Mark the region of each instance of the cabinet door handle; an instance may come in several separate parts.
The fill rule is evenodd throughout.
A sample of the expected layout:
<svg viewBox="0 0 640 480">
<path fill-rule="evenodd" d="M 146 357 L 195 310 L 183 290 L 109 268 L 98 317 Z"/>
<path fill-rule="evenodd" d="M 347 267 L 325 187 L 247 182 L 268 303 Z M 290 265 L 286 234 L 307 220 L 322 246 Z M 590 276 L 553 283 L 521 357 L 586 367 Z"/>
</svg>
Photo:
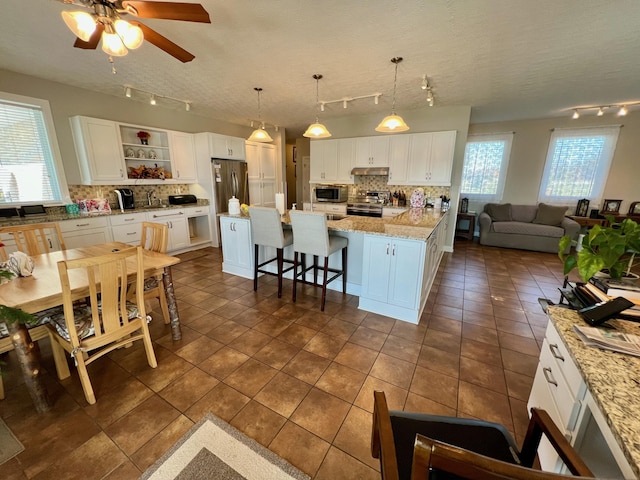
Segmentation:
<svg viewBox="0 0 640 480">
<path fill-rule="evenodd" d="M 551 344 L 550 343 L 549 348 L 554 358 L 558 359 L 564 362 L 565 360 L 563 356 L 561 354 L 558 348 L 558 344 Z"/>
<path fill-rule="evenodd" d="M 396 245 L 394 244 L 392 248 L 392 256 L 395 256 Z"/>
<path fill-rule="evenodd" d="M 551 368 L 547 367 L 543 367 L 543 373 L 548 383 L 552 384 L 557 387 L 558 387 L 558 385 L 557 381 L 553 378 Z"/>
<path fill-rule="evenodd" d="M 51 239 L 47 239 L 49 244 L 49 247 L 52 248 L 53 248 L 53 245 Z"/>
<path fill-rule="evenodd" d="M 388 256 L 389 252 L 389 248 L 390 246 L 388 243 L 386 246 L 386 253 Z"/>
<path fill-rule="evenodd" d="M 121 168 L 120 170 L 120 177 L 123 178 L 124 178 L 123 170 Z"/>
<path fill-rule="evenodd" d="M 180 178 L 180 174 L 179 170 L 176 170 L 177 178 Z"/>
</svg>

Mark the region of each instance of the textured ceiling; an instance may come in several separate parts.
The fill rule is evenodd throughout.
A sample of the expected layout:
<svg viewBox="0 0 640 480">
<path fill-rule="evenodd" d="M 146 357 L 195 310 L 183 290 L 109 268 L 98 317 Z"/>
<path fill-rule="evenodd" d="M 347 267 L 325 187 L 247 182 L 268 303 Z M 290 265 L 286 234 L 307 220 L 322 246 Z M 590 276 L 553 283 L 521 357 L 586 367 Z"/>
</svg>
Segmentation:
<svg viewBox="0 0 640 480">
<path fill-rule="evenodd" d="M 421 85 L 423 75 L 427 73 L 434 90 L 436 106 L 471 105 L 473 123 L 566 115 L 571 107 L 640 101 L 640 36 L 637 32 L 640 4 L 637 0 L 336 0 L 202 0 L 211 18 L 211 25 L 158 19 L 142 21 L 195 55 L 194 61 L 184 64 L 146 42 L 141 48 L 115 60 L 118 74 L 112 75 L 107 55 L 100 50 L 73 49 L 74 36 L 61 20 L 60 11 L 80 9 L 54 0 L 2 0 L 0 19 L 0 68 L 114 95 L 122 95 L 125 84 L 161 95 L 192 101 L 194 113 L 243 125 L 257 117 L 257 96 L 252 87 L 262 87 L 262 119 L 282 126 L 298 137 L 315 116 L 315 72 L 325 75 L 320 82 L 320 99 L 329 100 L 382 92 L 378 106 L 370 99 L 352 102 L 345 111 L 340 103 L 328 105 L 320 118 L 373 113 L 388 114 L 391 108 L 394 66 L 389 61 L 394 56 L 405 57 L 398 70 L 397 110 L 428 108 Z"/>
</svg>

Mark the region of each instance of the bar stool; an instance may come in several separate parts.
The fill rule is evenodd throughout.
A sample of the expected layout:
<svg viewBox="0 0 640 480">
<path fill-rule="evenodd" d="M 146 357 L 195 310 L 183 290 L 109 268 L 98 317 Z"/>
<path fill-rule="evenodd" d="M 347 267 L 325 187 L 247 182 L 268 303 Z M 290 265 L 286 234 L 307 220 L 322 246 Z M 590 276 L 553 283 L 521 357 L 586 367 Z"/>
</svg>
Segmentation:
<svg viewBox="0 0 640 480">
<path fill-rule="evenodd" d="M 313 285 L 318 286 L 317 279 L 318 267 L 317 263 L 319 255 L 324 257 L 321 308 L 324 312 L 327 284 L 341 276 L 343 281 L 343 293 L 346 293 L 347 257 L 348 240 L 343 237 L 329 235 L 325 213 L 315 213 L 295 211 L 291 211 L 290 216 L 293 233 L 294 259 L 293 300 L 295 304 L 296 298 L 297 277 L 302 275 L 302 282 L 307 283 L 305 277 L 308 270 L 313 269 L 314 273 Z M 342 270 L 329 268 L 329 255 L 342 250 Z M 314 256 L 313 266 L 307 268 L 305 262 L 306 253 Z M 301 254 L 302 271 L 298 273 L 298 254 Z M 328 272 L 336 274 L 328 279 Z"/>
<path fill-rule="evenodd" d="M 282 282 L 283 274 L 293 269 L 293 266 L 284 269 L 284 263 L 293 264 L 292 260 L 287 260 L 283 258 L 283 249 L 293 243 L 293 233 L 289 230 L 283 231 L 280 215 L 277 209 L 273 208 L 257 207 L 251 206 L 249 211 L 254 247 L 254 291 L 257 291 L 258 279 L 258 273 L 261 273 L 278 276 L 278 298 L 280 298 L 282 293 Z M 259 264 L 259 245 L 276 248 L 276 257 L 267 260 Z M 261 269 L 266 265 L 277 260 L 277 273 Z"/>
</svg>

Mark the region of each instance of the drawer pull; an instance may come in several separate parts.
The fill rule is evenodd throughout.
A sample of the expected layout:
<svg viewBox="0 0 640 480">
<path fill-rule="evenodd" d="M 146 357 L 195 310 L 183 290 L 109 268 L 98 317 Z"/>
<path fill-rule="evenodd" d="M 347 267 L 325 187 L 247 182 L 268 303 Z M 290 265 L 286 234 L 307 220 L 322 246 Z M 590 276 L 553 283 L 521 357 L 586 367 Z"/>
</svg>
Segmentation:
<svg viewBox="0 0 640 480">
<path fill-rule="evenodd" d="M 127 232 L 126 235 L 136 235 L 137 232 Z"/>
<path fill-rule="evenodd" d="M 82 224 L 76 224 L 76 227 L 81 227 L 88 226 L 91 224 L 89 223 L 84 223 Z"/>
<path fill-rule="evenodd" d="M 136 219 L 134 218 L 127 218 L 123 220 L 126 222 L 127 221 L 133 221 Z"/>
<path fill-rule="evenodd" d="M 178 213 L 173 213 L 161 215 L 154 214 L 153 217 L 153 218 L 157 218 L 173 216 L 178 215 L 184 215 L 184 212 L 176 212 Z"/>
<path fill-rule="evenodd" d="M 560 352 L 557 344 L 551 344 L 550 343 L 549 348 L 554 358 L 558 359 L 564 362 L 566 360 L 565 359 Z"/>
<path fill-rule="evenodd" d="M 551 369 L 552 368 L 546 367 L 543 370 L 544 375 L 548 383 L 552 384 L 558 388 L 558 384 L 552 376 Z"/>
</svg>

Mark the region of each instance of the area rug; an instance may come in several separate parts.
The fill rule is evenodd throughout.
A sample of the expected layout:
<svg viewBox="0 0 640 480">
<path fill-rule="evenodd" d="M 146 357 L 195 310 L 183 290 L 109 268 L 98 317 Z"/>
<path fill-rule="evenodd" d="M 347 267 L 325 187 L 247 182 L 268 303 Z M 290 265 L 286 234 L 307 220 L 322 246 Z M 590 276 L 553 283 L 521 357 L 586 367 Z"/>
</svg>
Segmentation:
<svg viewBox="0 0 640 480">
<path fill-rule="evenodd" d="M 302 480 L 311 478 L 288 463 L 283 459 L 211 413 L 207 415 L 195 425 L 166 453 L 153 465 L 143 473 L 141 480 L 206 480 Z"/>
<path fill-rule="evenodd" d="M 0 465 L 12 458 L 24 450 L 24 447 L 13 433 L 4 422 L 0 418 Z"/>
</svg>

